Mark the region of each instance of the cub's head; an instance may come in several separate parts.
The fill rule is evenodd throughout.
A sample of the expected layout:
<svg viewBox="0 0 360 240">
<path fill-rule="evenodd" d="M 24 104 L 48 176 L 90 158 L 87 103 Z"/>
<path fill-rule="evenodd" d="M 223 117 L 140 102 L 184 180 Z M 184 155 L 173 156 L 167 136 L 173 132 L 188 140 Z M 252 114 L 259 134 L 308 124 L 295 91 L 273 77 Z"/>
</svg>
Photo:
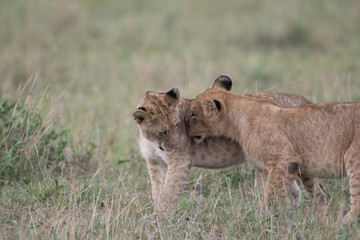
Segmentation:
<svg viewBox="0 0 360 240">
<path fill-rule="evenodd" d="M 167 92 L 147 92 L 140 100 L 135 111 L 133 113 L 133 117 L 139 128 L 140 134 L 148 140 L 156 144 L 158 148 L 166 153 L 171 153 L 172 151 L 181 147 L 185 139 L 186 133 L 184 119 L 180 119 L 179 112 L 180 93 L 176 87 Z"/>
<path fill-rule="evenodd" d="M 221 94 L 225 91 L 230 91 L 232 86 L 232 81 L 228 76 L 222 75 L 217 78 L 212 85 L 210 89 L 199 95 L 191 104 L 189 109 L 187 113 L 186 120 L 187 131 L 189 136 L 193 138 L 195 142 L 199 143 L 203 141 L 206 137 L 210 136 L 214 136 L 218 135 L 219 127 L 224 109 L 224 105 L 221 98 Z"/>
</svg>

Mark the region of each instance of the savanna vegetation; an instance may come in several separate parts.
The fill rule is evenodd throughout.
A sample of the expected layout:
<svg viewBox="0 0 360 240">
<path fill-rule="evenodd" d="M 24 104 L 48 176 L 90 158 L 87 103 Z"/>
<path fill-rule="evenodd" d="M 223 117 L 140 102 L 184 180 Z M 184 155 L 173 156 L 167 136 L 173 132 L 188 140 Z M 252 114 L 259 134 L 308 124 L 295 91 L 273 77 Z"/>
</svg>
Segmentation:
<svg viewBox="0 0 360 240">
<path fill-rule="evenodd" d="M 350 208 L 347 179 L 335 180 L 321 180 L 325 185 L 329 207 L 325 215 L 313 214 L 313 205 L 304 191 L 301 207 L 274 208 L 269 214 L 259 211 L 258 189 L 254 187 L 254 172 L 246 165 L 218 171 L 193 169 L 174 218 L 167 222 L 155 223 L 148 217 L 153 211 L 150 193 L 150 185 L 145 164 L 138 150 L 131 113 L 140 97 L 148 90 L 168 90 L 177 86 L 184 97 L 193 98 L 207 88 L 219 74 L 228 74 L 233 78 L 234 92 L 247 93 L 267 90 L 302 94 L 314 102 L 353 101 L 360 102 L 360 2 L 356 0 L 277 1 L 202 1 L 166 1 L 162 0 L 104 1 L 89 0 L 69 1 L 23 0 L 0 0 L 0 239 L 359 239 L 360 223 L 347 226 L 338 225 L 338 219 Z"/>
</svg>

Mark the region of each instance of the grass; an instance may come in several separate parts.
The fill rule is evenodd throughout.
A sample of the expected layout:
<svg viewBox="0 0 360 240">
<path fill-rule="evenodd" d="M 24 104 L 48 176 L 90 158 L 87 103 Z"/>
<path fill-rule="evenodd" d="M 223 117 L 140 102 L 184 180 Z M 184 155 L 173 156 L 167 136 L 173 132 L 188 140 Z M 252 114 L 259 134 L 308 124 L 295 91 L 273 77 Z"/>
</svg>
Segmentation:
<svg viewBox="0 0 360 240">
<path fill-rule="evenodd" d="M 153 224 L 148 217 L 152 210 L 149 181 L 145 164 L 138 151 L 131 113 L 140 97 L 148 90 L 167 90 L 178 85 L 184 97 L 192 98 L 206 89 L 219 74 L 229 74 L 234 81 L 234 92 L 243 93 L 266 90 L 291 92 L 303 95 L 315 102 L 332 101 L 360 101 L 360 31 L 356 23 L 360 22 L 359 1 L 292 1 L 278 0 L 274 2 L 254 1 L 124 1 L 107 0 L 103 2 L 91 0 L 72 1 L 18 0 L 8 1 L 0 0 L 0 85 L 1 105 L 8 101 L 31 113 L 40 116 L 43 121 L 33 135 L 13 135 L 18 142 L 7 142 L 9 133 L 0 135 L 0 166 L 18 159 L 20 165 L 12 164 L 13 174 L 2 178 L 0 190 L 0 239 L 36 239 L 40 238 L 69 239 L 149 239 L 345 239 L 358 238 L 360 230 L 358 223 L 344 228 L 337 224 L 338 217 L 349 210 L 348 180 L 324 180 L 328 194 L 329 212 L 324 216 L 317 217 L 312 214 L 312 205 L 305 192 L 302 206 L 297 209 L 291 207 L 264 214 L 259 212 L 257 190 L 253 185 L 254 174 L 247 166 L 230 168 L 223 171 L 193 170 L 175 216 L 169 223 Z M 46 165 L 47 156 L 36 153 L 40 147 L 60 150 L 54 157 L 56 164 Z M 39 142 L 39 136 L 50 134 L 53 129 L 58 138 L 48 144 Z M 31 162 L 40 164 L 41 171 L 36 168 L 21 169 Z M 25 150 L 33 154 L 26 159 Z"/>
</svg>

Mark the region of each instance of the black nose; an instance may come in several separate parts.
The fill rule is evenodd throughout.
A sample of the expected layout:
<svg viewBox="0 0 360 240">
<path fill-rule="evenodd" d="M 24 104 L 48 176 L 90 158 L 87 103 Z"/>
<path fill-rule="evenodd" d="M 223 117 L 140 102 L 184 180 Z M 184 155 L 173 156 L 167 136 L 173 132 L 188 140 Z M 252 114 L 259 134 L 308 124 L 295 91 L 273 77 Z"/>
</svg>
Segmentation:
<svg viewBox="0 0 360 240">
<path fill-rule="evenodd" d="M 164 148 L 160 147 L 158 148 L 163 151 L 164 151 Z"/>
</svg>

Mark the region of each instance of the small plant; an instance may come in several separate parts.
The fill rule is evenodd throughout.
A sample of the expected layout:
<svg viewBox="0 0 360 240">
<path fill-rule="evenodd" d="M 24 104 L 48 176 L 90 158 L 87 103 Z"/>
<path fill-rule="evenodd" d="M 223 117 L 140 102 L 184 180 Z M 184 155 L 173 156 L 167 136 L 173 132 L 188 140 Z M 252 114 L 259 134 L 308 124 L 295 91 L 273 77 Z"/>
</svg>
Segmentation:
<svg viewBox="0 0 360 240">
<path fill-rule="evenodd" d="M 66 164 L 77 164 L 74 162 L 69 161 L 69 152 L 73 153 L 71 139 L 71 134 L 70 130 L 55 130 L 51 124 L 43 120 L 38 109 L 31 109 L 21 100 L 17 102 L 8 99 L 0 100 L 0 186 L 6 183 L 17 181 L 29 182 L 33 177 L 41 178 L 50 172 L 60 172 L 64 169 Z"/>
</svg>

